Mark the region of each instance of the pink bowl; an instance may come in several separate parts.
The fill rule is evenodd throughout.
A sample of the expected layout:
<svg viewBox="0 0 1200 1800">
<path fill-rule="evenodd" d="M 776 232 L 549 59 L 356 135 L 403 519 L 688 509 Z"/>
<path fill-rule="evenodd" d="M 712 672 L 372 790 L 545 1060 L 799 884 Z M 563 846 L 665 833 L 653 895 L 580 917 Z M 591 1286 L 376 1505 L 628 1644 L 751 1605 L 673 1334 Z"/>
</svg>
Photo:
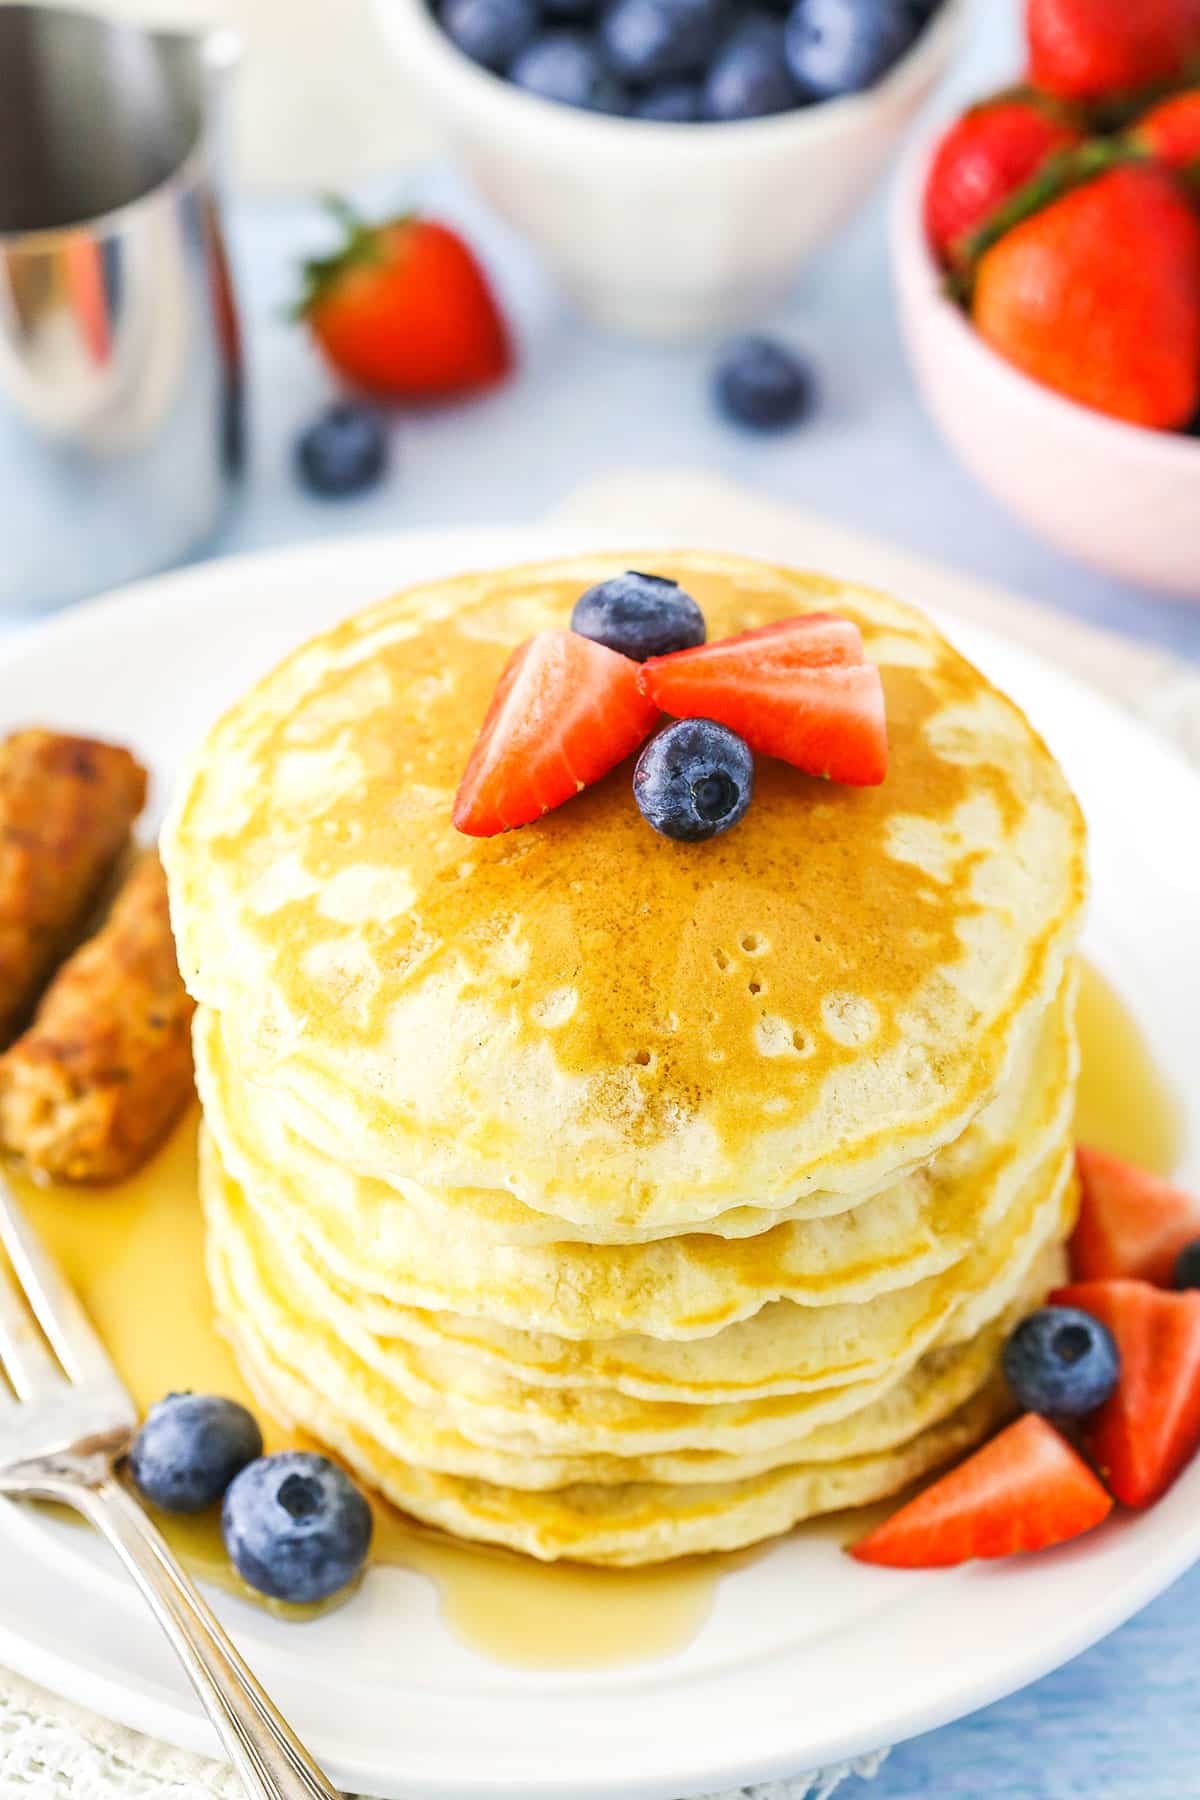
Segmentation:
<svg viewBox="0 0 1200 1800">
<path fill-rule="evenodd" d="M 893 275 L 905 341 L 924 401 L 941 431 L 981 483 L 1031 529 L 1062 550 L 1124 580 L 1200 599 L 1200 439 L 1153 431 L 1115 421 L 1060 396 L 1025 376 L 990 349 L 941 290 L 940 273 L 925 241 L 921 204 L 927 170 L 940 129 L 918 142 L 904 161 L 894 198 L 890 229 Z"/>
</svg>

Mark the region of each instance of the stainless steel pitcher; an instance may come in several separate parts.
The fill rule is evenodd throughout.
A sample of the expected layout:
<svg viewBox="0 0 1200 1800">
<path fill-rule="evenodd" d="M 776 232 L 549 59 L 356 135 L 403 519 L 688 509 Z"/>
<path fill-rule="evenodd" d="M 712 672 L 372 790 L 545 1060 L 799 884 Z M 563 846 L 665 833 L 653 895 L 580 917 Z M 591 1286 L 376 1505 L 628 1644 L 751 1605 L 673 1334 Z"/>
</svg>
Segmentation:
<svg viewBox="0 0 1200 1800">
<path fill-rule="evenodd" d="M 237 313 L 221 224 L 216 163 L 221 95 L 240 51 L 233 33 L 150 30 L 59 7 L 0 3 L 0 608 L 11 611 L 54 605 L 164 567 L 204 542 L 219 523 L 241 461 L 243 382 Z"/>
</svg>

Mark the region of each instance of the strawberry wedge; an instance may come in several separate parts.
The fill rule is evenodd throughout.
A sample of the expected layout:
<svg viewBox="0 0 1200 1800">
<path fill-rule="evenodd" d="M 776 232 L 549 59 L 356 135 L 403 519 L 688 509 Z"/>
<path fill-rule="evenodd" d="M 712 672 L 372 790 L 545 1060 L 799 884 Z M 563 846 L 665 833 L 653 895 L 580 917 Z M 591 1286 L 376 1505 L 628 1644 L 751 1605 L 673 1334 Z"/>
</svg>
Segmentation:
<svg viewBox="0 0 1200 1800">
<path fill-rule="evenodd" d="M 593 784 L 642 744 L 658 718 L 658 707 L 639 689 L 637 664 L 602 645 L 569 631 L 547 630 L 518 647 L 504 668 L 456 795 L 452 821 L 463 834 L 485 838 L 531 822 Z"/>
<path fill-rule="evenodd" d="M 642 688 L 661 710 L 677 718 L 707 717 L 738 732 L 754 751 L 786 761 L 809 774 L 852 785 L 878 785 L 887 769 L 887 742 L 883 692 L 878 670 L 864 660 L 861 636 L 851 621 L 824 614 L 805 615 L 645 662 L 640 673 Z"/>
<path fill-rule="evenodd" d="M 1175 1258 L 1184 1247 L 1200 1237 L 1200 1198 L 1142 1169 L 1109 1154 L 1081 1145 L 1076 1154 L 1081 1187 L 1081 1209 L 1070 1247 L 1071 1270 L 1078 1281 L 1089 1281 L 1117 1277 L 1131 1277 L 1166 1287 L 1171 1285 Z"/>
<path fill-rule="evenodd" d="M 1200 1290 L 1168 1294 L 1142 1281 L 1118 1279 L 1076 1283 L 1052 1295 L 1053 1303 L 1082 1308 L 1107 1326 L 1117 1343 L 1121 1373 L 1111 1398 L 1083 1424 L 1083 1446 L 1116 1498 L 1128 1507 L 1143 1508 L 1162 1496 L 1200 1446 Z"/>
<path fill-rule="evenodd" d="M 1036 1414 L 1026 1414 L 927 1489 L 850 1549 L 855 1559 L 872 1564 L 913 1569 L 953 1566 L 975 1558 L 994 1558 L 1051 1547 L 1089 1531 L 1106 1517 L 1114 1503 L 1091 1471 L 1054 1428 Z"/>
</svg>

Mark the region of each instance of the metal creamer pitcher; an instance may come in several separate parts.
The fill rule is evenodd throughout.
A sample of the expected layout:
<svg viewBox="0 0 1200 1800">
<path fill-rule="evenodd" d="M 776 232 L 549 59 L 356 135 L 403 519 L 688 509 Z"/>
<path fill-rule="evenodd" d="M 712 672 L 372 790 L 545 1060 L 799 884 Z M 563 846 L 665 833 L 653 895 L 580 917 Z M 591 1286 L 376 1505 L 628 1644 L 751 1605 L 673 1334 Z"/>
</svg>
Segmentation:
<svg viewBox="0 0 1200 1800">
<path fill-rule="evenodd" d="M 221 225 L 215 162 L 220 100 L 240 47 L 234 34 L 149 30 L 71 10 L 5 1 L 0 4 L 0 608 L 11 611 L 54 605 L 161 568 L 196 548 L 218 525 L 238 470 L 241 450 L 242 372 L 237 315 Z"/>
</svg>

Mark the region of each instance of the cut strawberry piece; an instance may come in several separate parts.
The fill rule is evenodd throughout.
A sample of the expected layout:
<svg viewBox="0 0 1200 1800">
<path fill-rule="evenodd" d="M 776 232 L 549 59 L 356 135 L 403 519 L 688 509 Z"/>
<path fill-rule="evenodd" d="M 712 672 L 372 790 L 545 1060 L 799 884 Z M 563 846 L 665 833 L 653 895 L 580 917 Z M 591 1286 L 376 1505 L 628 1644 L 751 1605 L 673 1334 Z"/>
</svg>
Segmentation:
<svg viewBox="0 0 1200 1800">
<path fill-rule="evenodd" d="M 1070 1246 L 1072 1273 L 1078 1281 L 1089 1281 L 1115 1277 L 1135 1278 L 1170 1288 L 1176 1256 L 1187 1244 L 1200 1238 L 1200 1198 L 1130 1163 L 1096 1149 L 1080 1146 L 1076 1155 L 1082 1193 L 1080 1214 Z"/>
<path fill-rule="evenodd" d="M 851 620 L 824 612 L 795 616 L 709 643 L 648 659 L 643 666 L 643 685 L 650 672 L 689 669 L 730 670 L 730 679 L 748 669 L 778 675 L 805 668 L 863 664 L 865 657 L 860 629 Z"/>
<path fill-rule="evenodd" d="M 1079 1307 L 1106 1324 L 1116 1340 L 1121 1360 L 1121 1375 L 1112 1397 L 1083 1425 L 1083 1446 L 1115 1497 L 1129 1507 L 1146 1507 L 1165 1492 L 1200 1445 L 1200 1291 L 1166 1292 L 1134 1279 L 1077 1283 L 1051 1296 L 1055 1303 Z"/>
<path fill-rule="evenodd" d="M 1072 1539 L 1099 1524 L 1110 1512 L 1113 1502 L 1093 1473 L 1054 1428 L 1038 1415 L 1026 1414 L 928 1488 L 850 1550 L 859 1561 L 893 1567 L 922 1568 L 953 1566 L 974 1558 L 992 1558 L 1041 1549 Z"/>
<path fill-rule="evenodd" d="M 645 662 L 641 675 L 643 689 L 663 711 L 680 718 L 707 717 L 739 733 L 755 751 L 785 760 L 810 774 L 853 785 L 876 785 L 884 779 L 888 761 L 883 692 L 878 670 L 864 661 L 860 633 L 850 621 L 816 613 Z"/>
<path fill-rule="evenodd" d="M 639 665 L 603 646 L 569 631 L 546 630 L 517 648 L 504 669 L 458 790 L 452 816 L 457 829 L 468 835 L 486 837 L 531 822 L 595 782 L 641 745 L 657 720 L 657 707 L 638 688 Z"/>
</svg>

